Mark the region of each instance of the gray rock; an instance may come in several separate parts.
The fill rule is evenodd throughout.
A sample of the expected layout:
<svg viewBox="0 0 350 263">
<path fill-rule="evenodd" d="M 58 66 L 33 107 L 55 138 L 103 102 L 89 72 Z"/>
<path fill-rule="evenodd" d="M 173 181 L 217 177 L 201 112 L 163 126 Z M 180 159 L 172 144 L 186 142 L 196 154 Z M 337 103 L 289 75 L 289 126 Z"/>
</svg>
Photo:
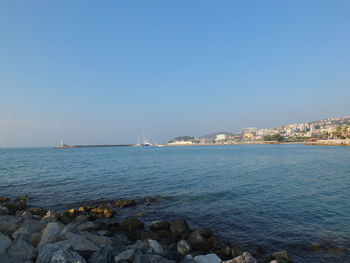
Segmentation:
<svg viewBox="0 0 350 263">
<path fill-rule="evenodd" d="M 10 223 L 16 224 L 17 225 L 22 222 L 22 218 L 20 217 L 15 216 L 11 215 L 4 215 L 0 216 L 0 221 L 4 221 Z"/>
<path fill-rule="evenodd" d="M 4 206 L 0 206 L 0 215 L 8 215 L 9 213 L 9 209 L 8 208 Z"/>
<path fill-rule="evenodd" d="M 94 243 L 90 241 L 86 238 L 78 234 L 72 233 L 67 233 L 66 237 L 69 238 L 65 241 L 72 246 L 74 250 L 78 251 L 79 253 L 86 254 L 91 254 L 96 251 L 98 250 L 98 248 Z"/>
<path fill-rule="evenodd" d="M 258 261 L 248 252 L 244 252 L 243 255 L 241 255 L 232 259 L 233 260 L 225 261 L 225 263 L 257 263 Z"/>
<path fill-rule="evenodd" d="M 86 238 L 91 241 L 96 245 L 99 246 L 101 245 L 112 246 L 113 242 L 111 238 L 103 236 L 93 234 L 87 231 L 82 231 L 84 232 L 79 232 L 80 234 Z"/>
<path fill-rule="evenodd" d="M 31 213 L 32 212 L 27 211 L 23 212 L 21 216 L 24 218 L 28 219 L 32 219 L 33 218 L 33 214 Z"/>
<path fill-rule="evenodd" d="M 145 242 L 146 246 L 148 246 L 149 250 L 150 253 L 161 254 L 164 252 L 163 248 L 161 246 L 156 240 L 148 239 Z"/>
<path fill-rule="evenodd" d="M 88 262 L 91 263 L 114 263 L 112 249 L 109 247 L 105 246 L 101 246 L 98 251 L 94 252 L 92 256 L 90 258 Z"/>
<path fill-rule="evenodd" d="M 201 255 L 194 257 L 194 261 L 197 263 L 218 263 L 222 262 L 220 258 L 215 254 L 207 254 L 205 255 Z"/>
<path fill-rule="evenodd" d="M 0 253 L 5 253 L 8 247 L 10 246 L 12 241 L 11 240 L 8 236 L 1 233 L 0 234 Z"/>
<path fill-rule="evenodd" d="M 78 254 L 78 253 L 74 251 L 70 248 L 65 248 L 67 249 L 60 248 L 52 254 L 51 258 L 50 263 L 86 263 L 85 259 Z"/>
<path fill-rule="evenodd" d="M 43 230 L 45 226 L 45 223 L 35 220 L 25 220 L 22 225 L 20 225 L 12 235 L 12 238 L 16 240 L 19 239 L 23 239 L 29 242 L 33 235 L 37 234 Z"/>
<path fill-rule="evenodd" d="M 88 221 L 84 223 L 77 226 L 77 231 L 90 231 L 95 229 L 98 228 L 97 224 L 93 223 L 95 222 Z"/>
<path fill-rule="evenodd" d="M 39 249 L 37 258 L 36 263 L 50 263 L 53 253 L 61 249 L 66 250 L 64 249 L 68 249 L 71 247 L 68 243 L 64 241 L 60 241 L 60 242 L 53 243 L 49 243 L 45 244 Z"/>
<path fill-rule="evenodd" d="M 186 255 L 185 258 L 179 263 L 195 263 L 195 262 L 191 254 Z"/>
<path fill-rule="evenodd" d="M 177 242 L 177 251 L 179 254 L 184 256 L 190 253 L 191 249 L 191 248 L 187 241 L 183 240 L 181 240 Z"/>
<path fill-rule="evenodd" d="M 176 263 L 175 261 L 167 259 L 158 255 L 151 255 L 147 254 L 149 255 L 141 255 L 140 258 L 140 262 L 143 263 Z"/>
<path fill-rule="evenodd" d="M 80 215 L 76 217 L 76 219 L 75 217 L 73 221 L 77 223 L 78 224 L 82 224 L 88 221 L 88 218 L 84 215 Z"/>
<path fill-rule="evenodd" d="M 3 234 L 11 236 L 13 234 L 17 227 L 17 225 L 13 223 L 5 221 L 0 221 L 0 232 L 4 233 Z"/>
<path fill-rule="evenodd" d="M 130 262 L 132 262 L 135 252 L 135 249 L 129 249 L 127 250 L 126 250 L 120 253 L 114 257 L 114 262 L 117 263 L 125 261 Z"/>
<path fill-rule="evenodd" d="M 60 241 L 62 242 L 52 243 L 48 243 L 44 245 L 43 246 L 39 251 L 38 257 L 37 258 L 36 263 L 86 263 L 85 259 L 82 257 L 76 252 L 72 250 L 71 245 L 70 247 L 67 243 Z"/>
<path fill-rule="evenodd" d="M 34 260 L 35 259 L 37 255 L 37 251 L 35 247 L 23 240 L 19 240 L 15 242 L 8 248 L 8 253 L 13 257 L 19 260 L 26 261 Z"/>
<path fill-rule="evenodd" d="M 147 247 L 144 242 L 140 241 L 142 240 L 137 240 L 134 244 L 129 247 L 142 252 L 145 253 L 147 252 Z"/>
<path fill-rule="evenodd" d="M 61 226 L 56 222 L 51 222 L 47 224 L 43 232 L 41 240 L 39 244 L 38 243 L 38 247 L 40 247 L 47 243 L 52 243 L 56 242 L 59 238 L 61 230 Z"/>
</svg>

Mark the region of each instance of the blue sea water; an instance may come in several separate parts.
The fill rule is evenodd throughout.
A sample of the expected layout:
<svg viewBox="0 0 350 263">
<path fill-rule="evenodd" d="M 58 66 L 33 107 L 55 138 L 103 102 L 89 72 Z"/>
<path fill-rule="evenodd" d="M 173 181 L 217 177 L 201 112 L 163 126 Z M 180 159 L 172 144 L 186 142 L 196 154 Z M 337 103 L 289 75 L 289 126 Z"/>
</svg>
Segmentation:
<svg viewBox="0 0 350 263">
<path fill-rule="evenodd" d="M 16 148 L 0 149 L 0 196 L 17 196 L 28 194 L 33 197 L 30 201 L 30 205 L 64 209 L 80 202 L 103 199 L 154 197 L 158 197 L 160 201 L 150 208 L 149 221 L 154 217 L 160 217 L 164 219 L 186 218 L 192 227 L 208 227 L 214 229 L 219 238 L 251 248 L 262 246 L 270 252 L 287 249 L 294 262 L 350 262 L 350 147 L 332 147 L 293 145 L 246 145 L 240 146 L 153 147 L 88 148 L 66 149 L 42 148 Z M 313 252 L 308 249 L 309 244 L 318 244 L 345 249 L 345 252 L 335 253 L 320 251 Z"/>
</svg>

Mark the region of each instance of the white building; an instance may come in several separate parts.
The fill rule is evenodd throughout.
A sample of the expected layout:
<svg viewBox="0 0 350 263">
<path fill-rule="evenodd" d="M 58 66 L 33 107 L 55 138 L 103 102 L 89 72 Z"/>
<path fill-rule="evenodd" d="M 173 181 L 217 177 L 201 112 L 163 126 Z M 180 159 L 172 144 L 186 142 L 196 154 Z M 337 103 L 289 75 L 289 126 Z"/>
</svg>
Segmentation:
<svg viewBox="0 0 350 263">
<path fill-rule="evenodd" d="M 223 141 L 227 139 L 227 135 L 225 134 L 219 134 L 217 135 L 216 136 L 215 141 Z"/>
</svg>

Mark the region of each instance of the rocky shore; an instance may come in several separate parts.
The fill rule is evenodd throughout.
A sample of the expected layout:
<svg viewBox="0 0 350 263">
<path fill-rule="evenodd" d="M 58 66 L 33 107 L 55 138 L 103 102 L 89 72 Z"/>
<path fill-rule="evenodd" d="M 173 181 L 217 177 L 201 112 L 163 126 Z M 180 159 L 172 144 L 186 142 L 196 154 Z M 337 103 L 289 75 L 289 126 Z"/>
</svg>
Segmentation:
<svg viewBox="0 0 350 263">
<path fill-rule="evenodd" d="M 26 196 L 13 200 L 5 197 L 0 197 L 0 263 L 86 263 L 174 263 L 178 262 L 185 263 L 255 263 L 259 262 L 282 263 L 291 262 L 286 251 L 280 251 L 269 255 L 261 248 L 254 251 L 245 251 L 237 245 L 220 243 L 211 229 L 192 229 L 185 220 L 163 221 L 156 221 L 146 224 L 137 217 L 128 217 L 121 219 L 115 208 L 122 210 L 127 207 L 132 207 L 136 205 L 135 200 L 124 200 L 120 199 L 113 202 L 105 202 L 91 206 L 82 206 L 58 212 L 36 207 L 28 207 L 27 202 L 28 197 Z"/>
</svg>

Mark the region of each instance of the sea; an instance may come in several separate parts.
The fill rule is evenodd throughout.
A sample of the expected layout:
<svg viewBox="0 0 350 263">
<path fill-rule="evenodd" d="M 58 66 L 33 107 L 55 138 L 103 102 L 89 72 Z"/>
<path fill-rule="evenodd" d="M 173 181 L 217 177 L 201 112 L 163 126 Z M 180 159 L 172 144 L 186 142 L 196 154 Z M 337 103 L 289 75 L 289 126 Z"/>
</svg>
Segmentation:
<svg viewBox="0 0 350 263">
<path fill-rule="evenodd" d="M 350 262 L 350 147 L 290 145 L 234 145 L 230 146 L 146 147 L 77 148 L 67 149 L 43 148 L 0 148 L 0 196 L 16 197 L 24 195 L 30 195 L 29 205 L 61 210 L 89 202 L 127 198 L 140 200 L 145 197 L 156 201 L 150 205 L 141 205 L 136 208 L 146 222 L 156 219 L 168 220 L 186 219 L 192 227 L 207 227 L 213 229 L 219 239 L 240 245 L 250 252 L 261 246 L 268 252 L 287 250 L 291 259 L 295 262 Z M 320 249 L 313 250 L 312 246 Z"/>
</svg>

